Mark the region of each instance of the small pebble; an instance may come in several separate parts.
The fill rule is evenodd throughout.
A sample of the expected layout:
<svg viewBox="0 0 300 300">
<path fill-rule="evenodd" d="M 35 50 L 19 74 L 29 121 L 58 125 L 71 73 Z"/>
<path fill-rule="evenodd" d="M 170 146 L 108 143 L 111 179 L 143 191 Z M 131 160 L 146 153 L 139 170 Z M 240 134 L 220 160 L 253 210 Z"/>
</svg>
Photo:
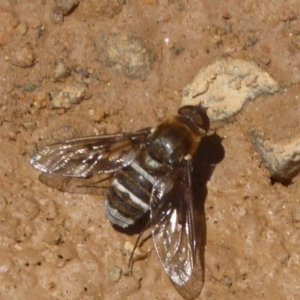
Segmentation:
<svg viewBox="0 0 300 300">
<path fill-rule="evenodd" d="M 25 119 L 22 125 L 25 129 L 29 131 L 33 131 L 36 127 L 36 123 L 35 119 L 33 119 L 30 117 L 29 117 Z"/>
<path fill-rule="evenodd" d="M 23 220 L 31 220 L 35 219 L 38 215 L 40 211 L 40 206 L 37 201 L 36 201 L 31 197 L 24 197 L 20 196 L 13 201 L 11 206 L 12 210 L 12 215 L 19 218 Z"/>
<path fill-rule="evenodd" d="M 98 106 L 98 107 L 90 109 L 89 112 L 89 114 L 92 120 L 96 122 L 101 122 L 105 117 L 105 109 L 102 107 Z"/>
<path fill-rule="evenodd" d="M 79 4 L 79 0 L 55 0 L 57 7 L 63 14 L 63 15 L 67 15 L 71 13 L 78 5 Z"/>
<path fill-rule="evenodd" d="M 297 84 L 300 83 L 300 68 L 299 66 L 295 66 L 292 71 L 291 80 L 293 84 Z"/>
<path fill-rule="evenodd" d="M 230 286 L 232 285 L 232 281 L 230 277 L 226 276 L 224 276 L 223 281 L 224 284 Z"/>
<path fill-rule="evenodd" d="M 59 246 L 58 255 L 60 258 L 66 261 L 70 261 L 74 256 L 75 255 L 74 251 L 76 251 L 72 248 L 74 248 L 72 244 L 68 242 L 69 243 L 64 242 L 66 243 L 63 243 Z"/>
<path fill-rule="evenodd" d="M 122 274 L 122 270 L 119 267 L 115 266 L 113 267 L 109 270 L 109 274 L 108 274 L 110 281 L 114 282 L 118 282 L 120 279 Z"/>
<path fill-rule="evenodd" d="M 4 195 L 0 195 L 0 211 L 3 211 L 5 207 L 7 204 L 7 200 L 5 196 Z"/>
<path fill-rule="evenodd" d="M 109 67 L 114 67 L 115 71 L 122 71 L 127 76 L 131 78 L 138 78 L 142 79 L 146 77 L 150 71 L 153 63 L 155 59 L 155 54 L 150 47 L 148 47 L 144 41 L 140 38 L 135 36 L 124 36 L 117 34 L 111 34 L 111 35 L 98 37 L 95 43 L 96 50 L 98 51 L 98 55 L 99 59 L 104 66 Z"/>
<path fill-rule="evenodd" d="M 226 10 L 224 12 L 223 10 L 222 17 L 223 19 L 228 20 L 231 18 L 231 14 Z"/>
<path fill-rule="evenodd" d="M 97 6 L 96 10 L 102 15 L 108 18 L 112 18 L 117 15 L 122 11 L 123 5 L 125 1 L 123 0 L 113 0 L 115 1 L 107 0 L 103 0 L 98 3 L 97 1 Z"/>
<path fill-rule="evenodd" d="M 11 63 L 16 66 L 19 67 L 30 67 L 34 65 L 35 60 L 35 56 L 33 50 L 27 45 L 26 45 L 19 48 L 13 50 L 11 58 Z"/>
<path fill-rule="evenodd" d="M 62 82 L 66 81 L 66 80 L 70 75 L 71 71 L 69 67 L 63 62 L 59 62 L 55 67 L 52 78 L 54 82 Z"/>
<path fill-rule="evenodd" d="M 49 229 L 43 239 L 47 244 L 52 245 L 58 245 L 60 242 L 62 238 L 62 236 L 60 232 L 58 230 L 54 229 L 55 230 Z"/>
<path fill-rule="evenodd" d="M 293 222 L 296 223 L 300 222 L 300 207 L 298 206 L 296 206 L 292 212 L 292 214 Z"/>
<path fill-rule="evenodd" d="M 70 85 L 69 85 L 57 95 L 53 98 L 52 103 L 52 108 L 63 108 L 68 109 L 78 104 L 85 98 L 86 94 L 86 85 L 82 83 L 74 83 Z"/>
<path fill-rule="evenodd" d="M 271 61 L 270 57 L 262 54 L 260 57 L 260 62 L 264 64 L 264 65 L 268 65 L 272 62 Z"/>
<path fill-rule="evenodd" d="M 43 216 L 46 221 L 50 221 L 55 220 L 59 213 L 58 207 L 56 202 L 54 200 L 50 200 L 45 203 L 45 204 L 42 208 L 43 213 L 42 211 Z"/>
<path fill-rule="evenodd" d="M 25 23 L 21 23 L 16 27 L 16 32 L 17 30 L 18 34 L 23 35 L 25 35 L 28 29 L 28 27 Z"/>
<path fill-rule="evenodd" d="M 23 86 L 24 91 L 28 92 L 32 92 L 36 90 L 37 86 L 36 84 L 32 83 L 28 83 L 24 85 L 24 88 Z"/>
<path fill-rule="evenodd" d="M 53 23 L 58 24 L 62 24 L 64 20 L 64 15 L 62 11 L 57 7 L 54 7 L 51 12 L 50 15 L 50 19 Z"/>
<path fill-rule="evenodd" d="M 183 45 L 179 43 L 173 43 L 172 47 L 171 48 L 172 52 L 176 55 L 180 55 L 185 49 Z"/>
<path fill-rule="evenodd" d="M 124 245 L 123 252 L 126 256 L 130 258 L 132 254 L 133 251 L 133 249 L 134 251 L 133 256 L 132 260 L 134 261 L 132 262 L 139 260 L 145 259 L 147 256 L 147 252 L 146 252 L 140 249 L 142 248 L 136 247 L 135 250 L 134 250 L 134 244 L 128 241 L 126 241 Z"/>
</svg>

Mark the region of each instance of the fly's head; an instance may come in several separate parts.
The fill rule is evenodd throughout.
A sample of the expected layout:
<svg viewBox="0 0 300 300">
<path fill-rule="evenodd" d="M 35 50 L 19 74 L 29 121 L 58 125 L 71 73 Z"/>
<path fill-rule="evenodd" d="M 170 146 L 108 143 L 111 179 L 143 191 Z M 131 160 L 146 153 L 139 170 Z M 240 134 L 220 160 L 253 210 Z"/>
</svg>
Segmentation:
<svg viewBox="0 0 300 300">
<path fill-rule="evenodd" d="M 199 105 L 197 106 L 188 105 L 182 107 L 178 110 L 178 114 L 180 118 L 181 119 L 185 119 L 185 122 L 189 124 L 187 125 L 194 130 L 200 132 L 200 136 L 202 137 L 206 135 L 207 131 L 209 130 L 210 122 L 206 112 L 206 108 L 203 107 Z"/>
</svg>

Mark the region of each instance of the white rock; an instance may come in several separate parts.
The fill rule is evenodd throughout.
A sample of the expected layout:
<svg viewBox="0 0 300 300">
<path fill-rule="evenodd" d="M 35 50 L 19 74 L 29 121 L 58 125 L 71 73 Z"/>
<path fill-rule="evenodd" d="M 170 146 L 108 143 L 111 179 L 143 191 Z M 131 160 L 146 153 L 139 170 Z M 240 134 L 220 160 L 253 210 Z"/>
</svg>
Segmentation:
<svg viewBox="0 0 300 300">
<path fill-rule="evenodd" d="M 80 103 L 86 96 L 86 85 L 82 83 L 74 83 L 65 87 L 65 89 L 63 90 L 53 98 L 52 103 L 52 108 L 63 108 L 68 109 Z"/>
<path fill-rule="evenodd" d="M 207 113 L 211 121 L 219 121 L 224 120 L 239 112 L 246 101 L 251 100 L 262 94 L 271 94 L 280 91 L 280 86 L 275 80 L 271 78 L 269 74 L 260 68 L 255 63 L 237 59 L 226 59 L 219 60 L 212 64 L 202 68 L 194 78 L 192 83 L 188 85 L 183 89 L 181 106 L 188 105 L 196 105 L 200 104 L 207 108 Z"/>
<path fill-rule="evenodd" d="M 277 144 L 273 142 L 269 139 L 264 137 L 264 134 L 258 132 L 253 129 L 250 133 L 251 139 L 253 144 L 260 156 L 265 166 L 270 172 L 273 179 L 280 182 L 287 182 L 291 181 L 293 177 L 297 175 L 300 171 L 300 139 L 295 139 L 288 143 L 284 144 Z"/>
</svg>

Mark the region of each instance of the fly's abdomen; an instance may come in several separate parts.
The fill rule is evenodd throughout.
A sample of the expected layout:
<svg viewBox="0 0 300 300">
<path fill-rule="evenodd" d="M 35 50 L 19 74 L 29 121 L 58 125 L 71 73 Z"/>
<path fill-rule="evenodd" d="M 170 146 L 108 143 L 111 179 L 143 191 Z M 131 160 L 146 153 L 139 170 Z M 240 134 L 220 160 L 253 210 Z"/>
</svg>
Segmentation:
<svg viewBox="0 0 300 300">
<path fill-rule="evenodd" d="M 149 203 L 153 186 L 155 182 L 155 178 L 150 174 L 146 164 L 143 163 L 143 160 L 137 159 L 129 166 L 117 172 L 110 189 L 105 202 L 106 213 L 109 220 L 114 224 L 124 228 L 134 224 L 138 220 L 149 210 Z"/>
</svg>

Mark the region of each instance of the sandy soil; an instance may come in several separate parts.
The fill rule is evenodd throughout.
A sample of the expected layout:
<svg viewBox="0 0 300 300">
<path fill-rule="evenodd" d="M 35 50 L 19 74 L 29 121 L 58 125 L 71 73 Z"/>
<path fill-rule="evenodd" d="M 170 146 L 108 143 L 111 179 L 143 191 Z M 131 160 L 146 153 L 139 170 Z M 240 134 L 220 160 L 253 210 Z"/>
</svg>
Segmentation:
<svg viewBox="0 0 300 300">
<path fill-rule="evenodd" d="M 211 178 L 207 183 L 207 193 L 204 206 L 206 225 L 203 235 L 206 240 L 205 257 L 205 281 L 200 299 L 300 299 L 300 253 L 299 248 L 300 230 L 300 176 L 295 177 L 289 185 L 271 182 L 270 175 L 253 146 L 248 132 L 253 128 L 262 131 L 276 142 L 299 138 L 300 28 L 300 2 L 291 0 L 201 1 L 178 0 L 108 1 L 104 0 L 58 1 L 35 0 L 29 1 L 0 0 L 0 158 L 0 242 L 0 299 L 161 299 L 182 299 L 173 287 L 158 260 L 150 238 L 142 247 L 148 258 L 135 262 L 132 276 L 126 276 L 128 258 L 123 251 L 126 241 L 135 242 L 137 234 L 129 235 L 115 230 L 106 219 L 103 204 L 105 190 L 96 195 L 65 193 L 39 183 L 38 174 L 28 163 L 29 157 L 37 148 L 54 141 L 86 135 L 135 130 L 154 125 L 175 114 L 180 105 L 182 89 L 189 83 L 200 68 L 224 57 L 238 58 L 254 62 L 272 76 L 282 87 L 283 93 L 265 97 L 261 96 L 246 104 L 241 112 L 227 122 L 213 126 L 210 135 L 215 133 L 224 140 L 211 146 L 222 153 Z"/>
</svg>

